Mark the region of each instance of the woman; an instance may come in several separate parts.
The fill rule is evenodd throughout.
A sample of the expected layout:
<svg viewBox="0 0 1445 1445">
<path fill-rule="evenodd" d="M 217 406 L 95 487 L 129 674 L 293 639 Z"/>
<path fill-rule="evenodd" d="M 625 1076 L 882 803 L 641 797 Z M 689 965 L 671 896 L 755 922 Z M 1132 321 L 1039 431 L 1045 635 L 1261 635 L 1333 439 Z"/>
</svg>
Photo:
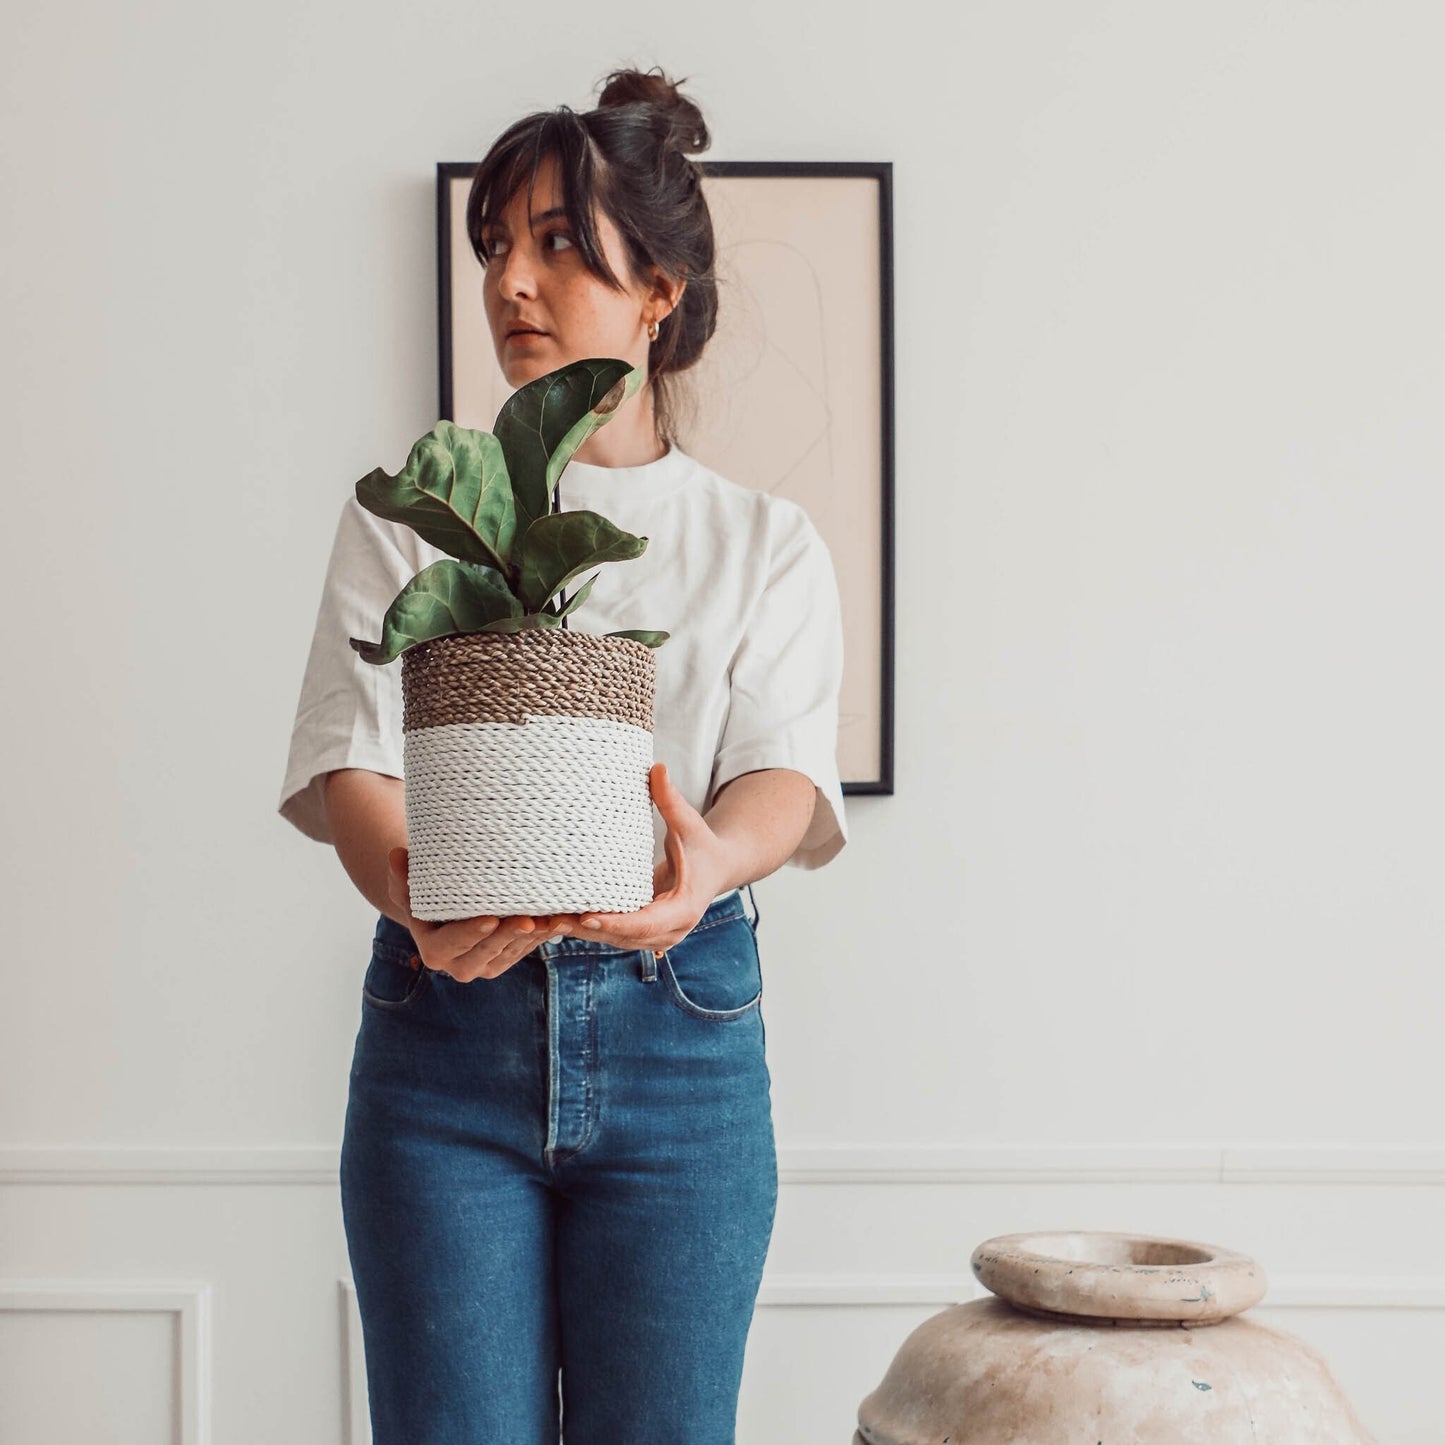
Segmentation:
<svg viewBox="0 0 1445 1445">
<path fill-rule="evenodd" d="M 398 669 L 362 665 L 346 638 L 373 634 L 387 603 L 418 570 L 445 554 L 347 499 L 337 531 L 293 736 L 280 812 L 309 836 L 332 843 L 357 887 L 379 910 L 351 1073 L 341 1164 L 342 1209 L 363 1331 L 375 1445 L 555 1445 L 561 1427 L 568 1445 L 733 1442 L 744 1350 L 775 1215 L 777 1176 L 755 927 L 738 890 L 785 865 L 819 868 L 847 842 L 835 747 L 843 639 L 836 581 L 825 543 L 797 504 L 723 479 L 678 446 L 666 379 L 695 362 L 715 327 L 714 233 L 691 153 L 709 144 L 701 113 L 661 75 L 624 70 L 610 75 L 595 110 L 538 112 L 503 133 L 479 167 L 467 206 L 467 231 L 484 271 L 486 316 L 502 371 L 513 389 L 582 357 L 618 357 L 645 369 L 648 383 L 580 447 L 559 482 L 559 505 L 589 507 L 651 541 L 643 557 L 603 569 L 579 618 L 586 631 L 658 626 L 672 634 L 656 654 L 654 902 L 636 912 L 424 922 L 409 913 Z"/>
</svg>

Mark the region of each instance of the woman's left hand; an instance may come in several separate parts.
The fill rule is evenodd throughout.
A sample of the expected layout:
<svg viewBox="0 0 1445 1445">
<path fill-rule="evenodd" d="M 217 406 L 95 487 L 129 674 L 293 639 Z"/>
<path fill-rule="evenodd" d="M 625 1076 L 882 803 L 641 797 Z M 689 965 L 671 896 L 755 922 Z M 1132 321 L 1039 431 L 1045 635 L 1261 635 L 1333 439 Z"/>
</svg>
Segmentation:
<svg viewBox="0 0 1445 1445">
<path fill-rule="evenodd" d="M 550 926 L 552 932 L 563 931 L 575 937 L 599 939 L 622 948 L 661 951 L 674 946 L 691 931 L 726 882 L 730 864 L 729 847 L 672 783 L 664 763 L 655 763 L 648 773 L 652 799 L 666 823 L 665 858 L 654 867 L 654 900 L 640 909 L 621 913 L 554 914 Z"/>
</svg>

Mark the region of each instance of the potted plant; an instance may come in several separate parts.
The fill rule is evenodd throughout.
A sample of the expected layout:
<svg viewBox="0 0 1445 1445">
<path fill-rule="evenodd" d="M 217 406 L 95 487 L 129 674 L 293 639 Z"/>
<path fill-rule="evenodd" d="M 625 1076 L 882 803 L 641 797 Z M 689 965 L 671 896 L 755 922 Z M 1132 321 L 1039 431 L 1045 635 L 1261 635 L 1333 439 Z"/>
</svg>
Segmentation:
<svg viewBox="0 0 1445 1445">
<path fill-rule="evenodd" d="M 349 640 L 364 662 L 402 665 L 404 779 L 412 914 L 432 922 L 475 916 L 636 910 L 653 899 L 652 763 L 656 658 L 668 632 L 628 630 L 594 634 L 567 625 L 596 582 L 596 571 L 568 598 L 561 590 L 586 569 L 639 557 L 649 544 L 592 510 L 557 511 L 557 481 L 576 449 L 642 385 L 642 371 L 617 358 L 579 360 L 536 379 L 507 398 L 490 433 L 442 421 L 412 446 L 406 465 L 394 476 L 378 468 L 356 483 L 356 499 L 375 515 L 402 523 L 448 555 L 419 571 L 387 608 L 379 641 Z"/>
</svg>

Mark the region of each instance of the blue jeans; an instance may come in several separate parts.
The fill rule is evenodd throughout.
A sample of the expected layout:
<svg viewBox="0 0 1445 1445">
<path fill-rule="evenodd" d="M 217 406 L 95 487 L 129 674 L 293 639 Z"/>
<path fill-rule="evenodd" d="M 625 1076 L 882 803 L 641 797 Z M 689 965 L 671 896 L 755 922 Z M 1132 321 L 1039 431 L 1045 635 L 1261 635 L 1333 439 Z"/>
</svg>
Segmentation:
<svg viewBox="0 0 1445 1445">
<path fill-rule="evenodd" d="M 713 902 L 687 937 L 660 957 L 590 939 L 549 940 L 496 978 L 463 983 L 420 965 L 410 931 L 381 914 L 364 980 L 339 1166 L 343 1219 L 363 1333 L 374 1445 L 558 1445 L 713 1445 L 733 1445 L 745 1346 L 774 1222 L 777 1174 L 755 925 L 736 890 Z"/>
</svg>

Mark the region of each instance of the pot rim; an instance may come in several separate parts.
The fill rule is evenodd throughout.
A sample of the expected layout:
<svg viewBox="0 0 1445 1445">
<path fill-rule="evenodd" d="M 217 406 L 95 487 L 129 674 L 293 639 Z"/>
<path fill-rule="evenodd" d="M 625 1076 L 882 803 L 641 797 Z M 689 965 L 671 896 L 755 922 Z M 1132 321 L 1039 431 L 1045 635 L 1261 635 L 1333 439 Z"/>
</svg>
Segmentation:
<svg viewBox="0 0 1445 1445">
<path fill-rule="evenodd" d="M 1050 1315 L 1082 1317 L 1210 1323 L 1239 1313 L 1262 1300 L 1268 1286 L 1264 1270 L 1255 1259 L 1237 1250 L 1185 1238 L 1124 1232 L 1062 1229 L 1033 1231 L 994 1237 L 978 1245 L 970 1259 L 974 1274 L 986 1288 L 1010 1303 Z"/>
</svg>

